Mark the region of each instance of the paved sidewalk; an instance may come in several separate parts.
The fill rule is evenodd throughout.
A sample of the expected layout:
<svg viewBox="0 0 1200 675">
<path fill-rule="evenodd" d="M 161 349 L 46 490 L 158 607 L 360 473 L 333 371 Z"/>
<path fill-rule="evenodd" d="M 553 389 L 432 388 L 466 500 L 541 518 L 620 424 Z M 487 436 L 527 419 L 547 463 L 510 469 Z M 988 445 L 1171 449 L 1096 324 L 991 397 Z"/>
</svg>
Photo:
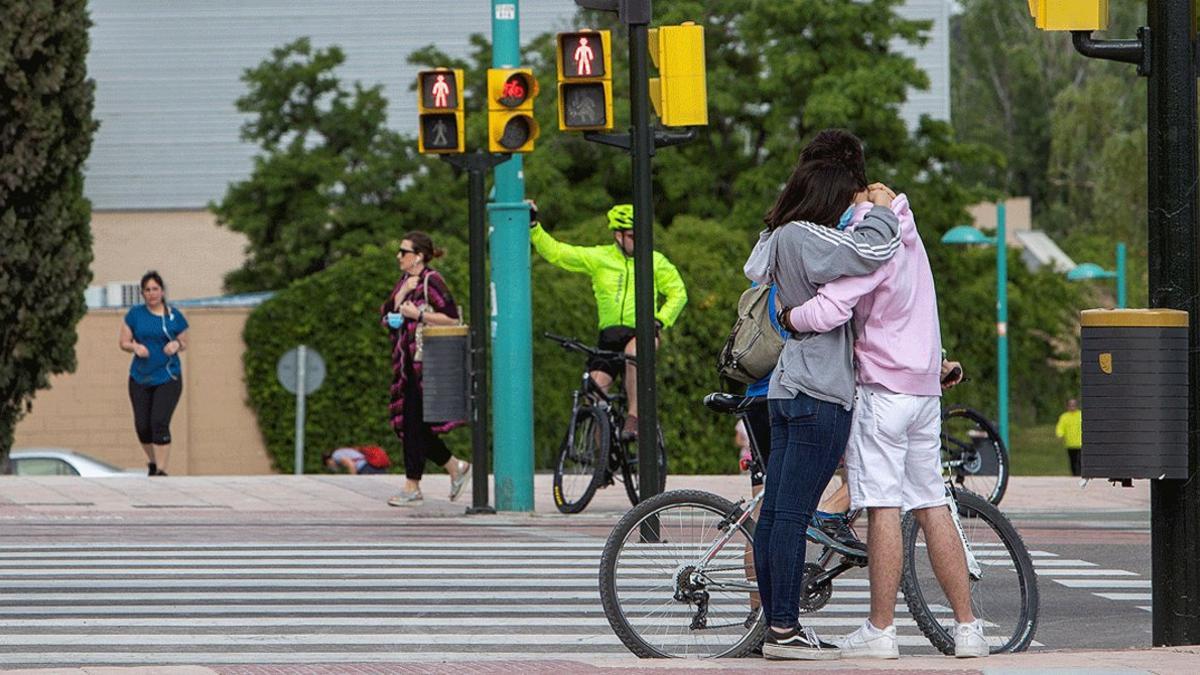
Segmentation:
<svg viewBox="0 0 1200 675">
<path fill-rule="evenodd" d="M 768 661 L 760 659 L 717 660 L 713 661 L 641 660 L 633 658 L 596 659 L 587 662 L 571 660 L 396 662 L 300 666 L 294 665 L 261 665 L 205 667 L 171 667 L 48 669 L 7 671 L 25 674 L 63 673 L 97 675 L 305 675 L 417 673 L 451 673 L 458 675 L 477 673 L 513 673 L 528 675 L 621 673 L 636 670 L 658 673 L 676 673 L 713 670 L 737 672 L 829 672 L 863 674 L 894 673 L 1012 675 L 1050 674 L 1061 675 L 1129 675 L 1147 673 L 1159 675 L 1191 675 L 1200 670 L 1200 646 L 1138 650 L 1066 651 L 995 655 L 985 659 L 957 660 L 946 657 L 905 657 L 896 661 L 851 659 L 829 662 Z"/>
<path fill-rule="evenodd" d="M 352 476 L 346 475 L 169 477 L 152 479 L 140 476 L 86 479 L 75 477 L 0 477 L 0 519 L 54 515 L 154 518 L 156 514 L 174 518 L 233 512 L 244 514 L 260 513 L 272 517 L 291 512 L 320 512 L 331 518 L 421 518 L 462 516 L 472 497 L 470 485 L 455 503 L 448 501 L 449 477 L 440 474 L 427 476 L 421 485 L 426 499 L 421 506 L 396 508 L 387 506 L 385 500 L 403 486 L 403 476 Z M 1149 481 L 1137 481 L 1132 488 L 1115 487 L 1104 481 L 1091 481 L 1084 487 L 1076 477 L 1013 477 L 1000 507 L 1012 514 L 1087 515 L 1147 519 L 1149 511 Z M 557 513 L 551 498 L 552 475 L 540 474 L 535 477 L 535 510 L 534 514 L 506 513 L 497 517 L 504 520 L 536 518 L 572 519 L 611 518 L 628 510 L 629 503 L 620 484 L 599 491 L 585 512 L 571 517 Z M 749 495 L 748 481 L 743 475 L 718 476 L 669 476 L 667 489 L 695 489 L 713 492 L 734 500 Z"/>
</svg>

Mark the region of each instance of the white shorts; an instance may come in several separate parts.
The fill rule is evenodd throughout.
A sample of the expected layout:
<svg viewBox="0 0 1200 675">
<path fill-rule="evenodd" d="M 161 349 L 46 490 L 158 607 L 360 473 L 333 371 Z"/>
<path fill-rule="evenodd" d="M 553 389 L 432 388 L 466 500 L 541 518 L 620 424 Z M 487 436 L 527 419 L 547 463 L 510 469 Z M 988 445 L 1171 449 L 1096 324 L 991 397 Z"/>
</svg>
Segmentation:
<svg viewBox="0 0 1200 675">
<path fill-rule="evenodd" d="M 875 384 L 858 385 L 851 433 L 845 458 L 852 508 L 877 507 L 897 507 L 907 510 L 926 508 L 945 504 L 945 489 L 941 471 L 940 446 L 940 397 L 899 394 Z"/>
</svg>

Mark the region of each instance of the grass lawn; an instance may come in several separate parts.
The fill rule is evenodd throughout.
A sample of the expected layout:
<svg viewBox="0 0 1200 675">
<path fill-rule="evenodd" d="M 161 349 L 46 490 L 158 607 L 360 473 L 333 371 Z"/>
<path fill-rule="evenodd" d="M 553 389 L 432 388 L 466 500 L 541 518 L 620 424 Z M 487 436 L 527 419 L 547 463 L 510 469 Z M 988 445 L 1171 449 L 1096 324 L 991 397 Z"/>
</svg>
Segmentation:
<svg viewBox="0 0 1200 675">
<path fill-rule="evenodd" d="M 1010 453 L 1011 475 L 1055 475 L 1070 476 L 1070 470 L 1067 455 L 1060 441 L 1054 434 L 1054 423 L 1034 426 L 1014 426 L 1010 428 Z"/>
</svg>

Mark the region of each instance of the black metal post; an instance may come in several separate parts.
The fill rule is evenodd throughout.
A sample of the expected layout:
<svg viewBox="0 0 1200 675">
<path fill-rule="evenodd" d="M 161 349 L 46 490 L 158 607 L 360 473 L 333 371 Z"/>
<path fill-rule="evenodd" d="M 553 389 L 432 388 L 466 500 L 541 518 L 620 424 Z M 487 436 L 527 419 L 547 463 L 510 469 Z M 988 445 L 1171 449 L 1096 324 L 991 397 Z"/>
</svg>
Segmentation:
<svg viewBox="0 0 1200 675">
<path fill-rule="evenodd" d="M 486 207 L 485 176 L 487 168 L 473 167 L 469 171 L 469 250 L 470 300 L 471 397 L 473 468 L 472 493 L 472 506 L 467 509 L 467 514 L 496 513 L 489 503 L 488 410 L 488 330 L 486 256 L 486 233 L 484 212 Z"/>
<path fill-rule="evenodd" d="M 656 374 L 656 330 L 654 312 L 656 302 L 653 266 L 653 217 L 651 164 L 654 146 L 650 125 L 648 57 L 648 15 L 647 21 L 629 24 L 631 143 L 635 243 L 634 248 L 637 365 L 639 496 L 644 500 L 661 492 L 658 459 L 658 428 Z"/>
<path fill-rule="evenodd" d="M 488 310 L 488 289 L 486 268 L 487 250 L 485 176 L 492 167 L 510 158 L 511 154 L 491 154 L 478 151 L 464 155 L 441 155 L 442 159 L 468 174 L 468 192 L 470 324 L 469 337 L 471 356 L 470 388 L 472 436 L 472 505 L 466 509 L 466 514 L 494 514 L 495 510 L 489 503 L 489 483 L 490 471 L 489 450 L 488 325 L 490 318 Z"/>
<path fill-rule="evenodd" d="M 1197 142 L 1196 18 L 1192 0 L 1162 0 L 1147 3 L 1151 75 L 1149 79 L 1148 130 L 1149 281 L 1151 306 L 1189 311 L 1189 476 L 1188 480 L 1151 480 L 1152 633 L 1154 646 L 1192 645 L 1200 643 L 1200 481 L 1196 481 L 1198 465 L 1198 388 L 1200 379 L 1200 276 L 1197 272 L 1200 254 L 1197 224 L 1197 179 L 1199 174 Z"/>
</svg>

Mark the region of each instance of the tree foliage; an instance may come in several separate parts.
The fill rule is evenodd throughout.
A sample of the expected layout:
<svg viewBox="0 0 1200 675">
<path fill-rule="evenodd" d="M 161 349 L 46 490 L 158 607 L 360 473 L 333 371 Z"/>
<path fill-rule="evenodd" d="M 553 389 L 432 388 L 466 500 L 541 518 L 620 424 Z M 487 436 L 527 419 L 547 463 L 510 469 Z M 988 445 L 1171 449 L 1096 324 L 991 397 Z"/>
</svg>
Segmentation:
<svg viewBox="0 0 1200 675">
<path fill-rule="evenodd" d="M 76 325 L 85 312 L 83 292 L 91 277 L 90 203 L 83 197 L 82 166 L 89 153 L 96 124 L 92 119 L 94 83 L 86 77 L 89 18 L 85 0 L 70 0 L 53 3 L 4 0 L 0 2 L 0 152 L 0 355 L 0 473 L 6 465 L 16 423 L 28 410 L 35 392 L 48 386 L 48 376 L 75 369 Z"/>
<path fill-rule="evenodd" d="M 341 48 L 314 49 L 306 37 L 273 50 L 270 58 L 242 75 L 249 92 L 237 101 L 237 109 L 251 116 L 242 129 L 242 139 L 260 146 L 250 178 L 232 185 L 220 203 L 209 204 L 221 224 L 249 237 L 248 261 L 226 278 L 226 289 L 236 292 L 279 288 L 323 269 L 341 257 L 354 254 L 366 244 L 400 236 L 409 229 L 429 229 L 430 224 L 465 222 L 465 204 L 454 200 L 412 199 L 433 184 L 442 188 L 453 179 L 448 168 L 431 163 L 417 155 L 413 141 L 386 127 L 386 102 L 380 86 L 344 86 L 333 71 L 345 61 Z"/>
</svg>

